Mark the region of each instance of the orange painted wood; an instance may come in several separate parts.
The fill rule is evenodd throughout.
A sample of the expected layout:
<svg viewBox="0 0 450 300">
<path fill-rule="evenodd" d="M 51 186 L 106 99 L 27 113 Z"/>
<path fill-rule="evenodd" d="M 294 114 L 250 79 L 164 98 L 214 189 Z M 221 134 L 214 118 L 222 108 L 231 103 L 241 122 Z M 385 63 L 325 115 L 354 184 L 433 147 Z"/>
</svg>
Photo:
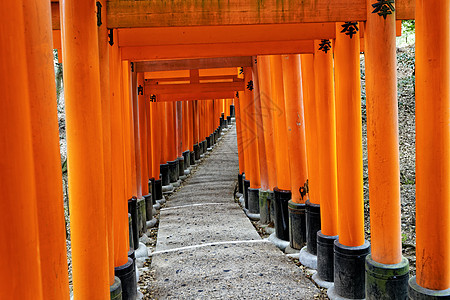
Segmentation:
<svg viewBox="0 0 450 300">
<path fill-rule="evenodd" d="M 282 64 L 281 56 L 270 56 L 271 84 L 271 96 L 273 110 L 272 111 L 274 136 L 275 148 L 274 148 L 276 160 L 277 176 L 277 187 L 282 190 L 291 190 L 290 166 L 287 133 L 285 107 Z"/>
<path fill-rule="evenodd" d="M 396 68 L 396 41 L 395 36 L 396 28 L 394 15 L 387 16 L 386 21 L 383 17 L 373 14 L 369 8 L 367 11 L 368 19 L 365 26 L 366 92 L 367 135 L 369 184 L 369 190 L 371 233 L 371 256 L 375 261 L 385 264 L 395 264 L 401 262 L 401 224 L 399 162 L 398 115 Z"/>
<path fill-rule="evenodd" d="M 364 234 L 364 208 L 363 185 L 362 129 L 361 122 L 360 55 L 360 41 L 358 32 L 352 38 L 342 33 L 337 35 L 334 48 L 336 111 L 337 176 L 338 190 L 338 224 L 339 242 L 345 246 L 354 247 L 361 246 L 365 243 Z M 344 23 L 336 23 L 336 29 L 339 30 Z"/>
<path fill-rule="evenodd" d="M 224 92 L 243 91 L 245 88 L 244 82 L 228 82 L 224 83 L 198 83 L 161 85 L 157 84 L 152 85 L 147 83 L 145 86 L 145 94 L 155 94 L 159 95 L 166 94 L 184 94 L 205 93 Z"/>
<path fill-rule="evenodd" d="M 104 169 L 105 191 L 105 201 L 108 241 L 109 281 L 110 279 L 110 285 L 113 285 L 115 280 L 114 269 L 113 223 L 112 190 L 112 176 L 111 139 L 110 95 L 110 86 L 109 65 L 110 61 L 109 56 L 109 50 L 107 25 L 105 20 L 98 29 L 99 60 L 100 72 L 101 101 L 102 107 L 102 126 L 103 148 Z M 101 4 L 106 8 L 106 0 L 100 0 Z"/>
<path fill-rule="evenodd" d="M 307 154 L 308 186 L 308 194 L 310 202 L 316 204 L 320 204 L 319 182 L 318 149 L 319 145 L 317 135 L 317 123 L 319 119 L 317 115 L 315 101 L 315 81 L 314 60 L 314 56 L 311 54 L 302 54 L 301 59 L 302 82 L 304 105 L 305 131 Z"/>
<path fill-rule="evenodd" d="M 175 60 L 164 60 L 156 61 L 136 62 L 136 72 L 154 72 L 159 71 L 182 70 L 203 69 L 222 68 L 243 67 L 247 66 L 251 66 L 251 57 L 241 56 L 236 57 L 208 58 L 191 59 Z"/>
<path fill-rule="evenodd" d="M 242 105 L 243 109 L 242 114 L 245 115 L 245 121 L 244 126 L 246 126 L 246 140 L 244 143 L 244 151 L 248 151 L 248 158 L 249 159 L 245 158 L 246 166 L 246 172 L 251 171 L 248 174 L 246 173 L 246 179 L 250 180 L 250 187 L 255 189 L 260 188 L 260 169 L 259 164 L 258 139 L 256 126 L 257 126 L 256 122 L 254 118 L 255 113 L 254 96 L 254 92 L 248 89 L 244 89 L 246 90 L 242 93 Z M 244 70 L 244 79 L 247 84 L 253 79 L 253 68 L 247 67 Z"/>
<path fill-rule="evenodd" d="M 136 182 L 137 198 L 140 199 L 143 197 L 142 176 L 142 165 L 141 142 L 140 127 L 139 104 L 139 100 L 137 94 L 137 73 L 132 71 L 131 76 L 131 86 L 132 108 L 132 120 L 134 151 L 135 167 L 133 170 L 136 175 Z"/>
<path fill-rule="evenodd" d="M 28 81 L 22 83 L 28 86 L 29 92 L 33 99 L 30 103 L 34 168 L 35 176 L 30 179 L 36 181 L 37 210 L 39 234 L 39 248 L 42 277 L 43 299 L 69 299 L 68 286 L 66 244 L 63 198 L 61 168 L 61 161 L 59 149 L 59 132 L 57 114 L 52 47 L 52 36 L 50 18 L 50 3 L 37 3 L 23 2 L 23 9 L 25 30 L 27 34 L 26 43 L 26 55 L 23 59 L 27 61 Z M 6 198 L 1 201 L 10 201 Z M 4 242 L 9 244 L 11 240 Z M 20 297 L 16 295 L 10 298 Z"/>
<path fill-rule="evenodd" d="M 450 44 L 450 5 L 448 1 L 430 1 L 416 0 L 416 23 L 416 151 L 416 214 L 417 266 L 416 281 L 422 287 L 434 290 L 442 290 L 450 288 L 450 239 L 449 235 L 450 221 L 450 190 L 449 186 L 450 174 L 450 169 L 448 164 L 450 156 L 450 129 L 448 120 L 450 119 L 450 91 L 449 80 L 450 56 L 448 51 Z"/>
<path fill-rule="evenodd" d="M 122 99 L 122 73 L 120 55 L 119 49 L 117 43 L 109 48 L 110 54 L 110 69 L 111 121 L 111 155 L 113 163 L 112 166 L 112 197 L 113 209 L 114 255 L 114 267 L 123 266 L 128 261 L 129 239 L 128 210 L 126 187 L 124 152 L 123 114 Z M 118 32 L 113 32 L 115 38 Z"/>
<path fill-rule="evenodd" d="M 182 104 L 182 150 L 183 152 L 189 150 L 189 133 L 190 135 L 189 128 L 189 105 L 187 101 L 183 101 Z"/>
<path fill-rule="evenodd" d="M 288 56 L 282 56 L 283 81 L 287 136 L 290 170 L 292 201 L 296 203 L 304 203 L 307 199 L 306 189 L 308 176 L 307 171 L 305 128 L 303 100 L 303 94 L 301 84 L 302 80 L 300 59 L 300 55 L 290 55 Z M 304 191 L 302 195 L 300 191 L 301 187 Z"/>
<path fill-rule="evenodd" d="M 73 285 L 74 297 L 78 299 L 109 299 L 109 282 L 105 200 L 103 154 L 103 144 L 101 132 L 102 120 L 97 22 L 96 17 L 93 13 L 96 9 L 94 2 L 83 2 L 68 0 L 63 2 L 61 7 L 63 27 L 62 33 L 63 41 L 64 81 L 68 151 L 69 193 L 70 205 Z M 92 241 L 95 241 L 95 247 L 92 247 Z"/>
<path fill-rule="evenodd" d="M 259 84 L 260 82 L 258 70 L 259 66 L 258 58 L 255 56 L 253 59 L 253 86 L 255 114 L 251 118 L 255 121 L 256 125 L 256 132 L 257 136 L 259 161 L 260 173 L 260 179 L 261 187 L 264 191 L 268 189 L 268 176 L 266 152 L 264 133 L 263 118 L 262 113 L 261 92 Z"/>
<path fill-rule="evenodd" d="M 193 115 L 194 109 L 194 103 L 193 101 L 189 101 L 188 104 L 188 126 L 189 136 L 188 143 L 189 151 L 191 152 L 193 151 L 194 139 L 194 119 Z"/>
<path fill-rule="evenodd" d="M 176 145 L 177 151 L 177 157 L 182 157 L 182 151 L 183 153 L 182 146 L 182 134 L 183 136 L 182 127 L 183 129 L 182 122 L 182 118 L 183 120 L 182 113 L 182 103 L 183 102 L 179 101 L 177 102 L 176 103 L 176 133 L 177 141 Z"/>
<path fill-rule="evenodd" d="M 165 102 L 165 106 L 166 118 L 165 117 L 166 128 L 163 148 L 166 152 L 165 156 L 167 161 L 174 161 L 177 157 L 176 153 L 175 136 L 175 121 L 174 108 L 175 102 Z"/>
<path fill-rule="evenodd" d="M 317 122 L 319 150 L 318 152 L 319 156 L 319 175 L 318 179 L 320 198 L 321 230 L 324 235 L 333 236 L 338 235 L 337 224 L 337 177 L 336 154 L 335 96 L 334 93 L 333 54 L 333 50 L 329 50 L 328 53 L 318 50 L 320 41 L 315 41 L 315 45 L 316 51 L 314 55 L 315 93 L 316 102 Z"/>
<path fill-rule="evenodd" d="M 39 245 L 39 236 L 36 182 L 33 158 L 33 147 L 30 104 L 32 103 L 28 83 L 28 72 L 33 70 L 27 64 L 27 47 L 24 20 L 24 1 L 2 1 L 0 5 L 0 17 L 2 21 L 0 28 L 0 84 L 2 92 L 2 101 L 0 101 L 0 165 L 2 166 L 0 190 L 1 195 L 0 208 L 1 215 L 0 254 L 2 258 L 2 266 L 0 270 L 0 299 L 43 299 Z"/>
<path fill-rule="evenodd" d="M 244 141 L 242 125 L 241 112 L 241 101 L 238 97 L 235 102 L 236 129 L 237 139 L 238 151 L 239 173 L 241 174 L 245 172 L 245 160 L 244 156 L 243 139 Z M 215 106 L 217 104 L 216 100 L 215 102 Z M 217 113 L 215 116 L 217 120 Z"/>
<path fill-rule="evenodd" d="M 313 44 L 312 40 L 297 40 L 297 41 L 257 42 L 234 43 L 208 44 L 206 40 L 204 44 L 177 45 L 149 46 L 125 47 L 122 48 L 122 59 L 127 60 L 140 61 L 160 59 L 202 58 L 213 57 L 247 56 L 258 55 L 281 54 L 313 53 Z"/>
<path fill-rule="evenodd" d="M 306 0 L 302 2 L 269 0 L 264 2 L 248 0 L 212 1 L 213 2 L 179 0 L 170 2 L 170 5 L 156 0 L 150 1 L 122 1 L 109 1 L 107 21 L 113 27 L 160 27 L 218 25 L 263 24 L 313 22 L 330 22 L 354 20 L 362 21 L 367 19 L 365 1 L 336 0 L 331 3 L 326 0 Z M 414 1 L 408 0 L 397 0 L 397 19 L 414 19 Z"/>
<path fill-rule="evenodd" d="M 163 113 L 162 109 L 165 105 L 162 103 L 150 103 L 151 119 L 151 136 L 152 158 L 152 177 L 157 181 L 160 177 L 160 164 L 165 163 L 163 157 L 162 152 L 161 154 L 162 149 L 161 142 L 162 144 L 163 126 Z"/>
<path fill-rule="evenodd" d="M 277 185 L 277 179 L 276 158 L 275 151 L 270 151 L 267 149 L 275 149 L 275 140 L 273 126 L 273 104 L 272 100 L 270 60 L 269 56 L 258 56 L 258 61 L 257 65 L 258 69 L 259 93 L 260 94 L 259 99 L 261 103 L 261 113 L 264 138 L 265 156 L 267 167 L 267 179 L 263 181 L 263 175 L 261 178 L 261 188 L 264 190 L 273 190 Z"/>
<path fill-rule="evenodd" d="M 193 144 L 196 145 L 199 143 L 199 101 L 195 100 L 193 103 L 193 108 L 192 112 L 193 118 Z"/>
<path fill-rule="evenodd" d="M 140 152 L 141 177 L 141 181 L 142 195 L 144 196 L 149 194 L 148 182 L 149 178 L 148 171 L 149 164 L 148 163 L 148 152 L 147 148 L 148 142 L 147 140 L 149 135 L 147 131 L 147 113 L 146 104 L 149 101 L 145 101 L 145 96 L 138 93 L 137 97 L 138 103 L 139 130 Z M 144 73 L 137 73 L 137 87 L 144 86 Z"/>
</svg>

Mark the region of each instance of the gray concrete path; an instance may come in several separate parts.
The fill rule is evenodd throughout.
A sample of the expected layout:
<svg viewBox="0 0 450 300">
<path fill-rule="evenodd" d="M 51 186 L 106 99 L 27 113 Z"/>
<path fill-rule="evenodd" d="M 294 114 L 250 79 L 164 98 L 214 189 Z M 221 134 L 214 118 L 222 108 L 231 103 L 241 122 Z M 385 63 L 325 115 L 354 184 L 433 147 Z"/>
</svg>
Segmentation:
<svg viewBox="0 0 450 300">
<path fill-rule="evenodd" d="M 155 279 L 149 287 L 158 299 L 311 299 L 320 292 L 283 253 L 266 240 L 262 240 L 238 204 L 234 202 L 233 193 L 238 171 L 238 161 L 235 126 L 233 127 L 205 160 L 179 190 L 170 197 L 165 208 L 161 209 L 156 249 L 152 256 L 152 267 L 155 271 Z"/>
</svg>

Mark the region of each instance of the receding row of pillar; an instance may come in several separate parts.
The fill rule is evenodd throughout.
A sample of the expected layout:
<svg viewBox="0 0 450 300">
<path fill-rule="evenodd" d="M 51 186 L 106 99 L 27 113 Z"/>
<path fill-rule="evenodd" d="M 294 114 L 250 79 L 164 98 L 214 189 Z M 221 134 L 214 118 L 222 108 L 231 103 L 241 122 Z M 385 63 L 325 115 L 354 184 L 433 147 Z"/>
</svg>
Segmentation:
<svg viewBox="0 0 450 300">
<path fill-rule="evenodd" d="M 365 26 L 366 104 L 367 123 L 371 243 L 364 239 L 364 217 L 360 68 L 360 37 L 358 31 L 351 35 L 340 32 L 347 24 L 336 23 L 337 39 L 316 41 L 314 54 L 267 56 L 256 56 L 253 67 L 244 68 L 244 77 L 247 87 L 236 102 L 236 117 L 239 158 L 239 195 L 249 217 L 257 219 L 265 227 L 273 221 L 274 233 L 269 237 L 288 251 L 300 252 L 300 262 L 318 271 L 313 277 L 321 286 L 328 287 L 330 299 L 431 299 L 450 297 L 450 282 L 447 276 L 450 272 L 448 245 L 450 240 L 448 227 L 450 191 L 447 187 L 448 183 L 449 100 L 448 68 L 450 63 L 448 48 L 450 39 L 449 25 L 450 5 L 442 1 L 435 5 L 418 1 L 416 16 L 416 75 L 416 134 L 417 166 L 416 223 L 417 249 L 416 277 L 409 278 L 409 261 L 402 256 L 396 64 L 395 18 L 369 13 L 367 22 L 355 26 Z"/>
<path fill-rule="evenodd" d="M 233 114 L 232 99 L 150 103 L 137 88 L 145 82 L 144 74 L 133 72 L 132 63 L 121 59 L 121 50 L 116 43 L 112 45 L 108 44 L 105 20 L 100 27 L 95 14 L 95 2 L 62 1 L 61 5 L 62 15 L 62 40 L 68 165 L 69 199 L 72 259 L 73 295 L 75 299 L 135 299 L 137 290 L 134 250 L 139 249 L 139 238 L 146 230 L 146 224 L 154 224 L 153 213 L 163 199 L 163 192 L 170 192 L 189 171 L 190 163 L 194 164 L 214 145 Z M 0 299 L 69 299 L 69 289 L 64 212 L 54 69 L 50 2 L 37 4 L 24 1 L 6 1 L 0 5 L 0 16 L 5 22 L 0 27 L 0 84 L 4 98 L 0 103 L 0 161 L 2 228 L 0 252 L 2 258 Z M 113 39 L 117 41 L 117 33 L 115 29 Z"/>
</svg>

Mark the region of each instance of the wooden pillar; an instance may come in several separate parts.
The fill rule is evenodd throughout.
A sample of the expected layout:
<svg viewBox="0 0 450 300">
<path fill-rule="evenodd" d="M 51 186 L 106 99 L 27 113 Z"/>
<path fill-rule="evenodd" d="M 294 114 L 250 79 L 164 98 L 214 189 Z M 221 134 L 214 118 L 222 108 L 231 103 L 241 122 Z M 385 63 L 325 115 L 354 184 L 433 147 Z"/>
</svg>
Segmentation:
<svg viewBox="0 0 450 300">
<path fill-rule="evenodd" d="M 189 108 L 188 101 L 183 101 L 182 104 L 182 150 L 183 152 L 189 150 Z"/>
<path fill-rule="evenodd" d="M 194 100 L 196 101 L 193 101 L 193 112 L 192 110 L 193 118 L 193 141 L 194 145 L 197 145 L 199 142 L 199 105 L 198 100 Z"/>
<path fill-rule="evenodd" d="M 265 156 L 267 168 L 267 179 L 263 180 L 263 175 L 261 178 L 261 189 L 266 191 L 269 190 L 273 190 L 277 185 L 277 176 L 274 133 L 273 126 L 273 104 L 272 100 L 270 60 L 269 56 L 258 56 L 258 72 L 259 90 L 261 106 L 262 124 L 263 128 L 264 140 Z"/>
<path fill-rule="evenodd" d="M 307 199 L 307 176 L 306 151 L 305 128 L 303 104 L 303 100 L 300 55 L 283 55 L 282 60 L 284 93 L 287 134 L 288 149 L 290 165 L 290 171 L 292 198 L 293 203 L 304 203 Z"/>
<path fill-rule="evenodd" d="M 318 154 L 319 148 L 317 132 L 317 124 L 319 119 L 317 115 L 315 100 L 315 82 L 314 59 L 314 54 L 302 54 L 301 57 L 302 84 L 303 90 L 305 125 L 305 132 L 307 151 L 308 190 L 309 201 L 314 204 L 320 204 L 319 181 L 319 169 L 318 162 L 319 164 Z"/>
<path fill-rule="evenodd" d="M 137 73 L 137 95 L 138 105 L 139 127 L 140 155 L 141 177 L 141 181 L 140 185 L 142 190 L 142 195 L 145 196 L 149 194 L 148 182 L 149 178 L 148 171 L 148 159 L 147 155 L 148 153 L 147 149 L 148 143 L 147 139 L 149 135 L 147 131 L 147 114 L 146 103 L 143 90 L 144 84 L 144 73 Z M 139 87 L 142 87 L 142 94 L 140 91 Z"/>
<path fill-rule="evenodd" d="M 245 172 L 245 167 L 244 148 L 243 141 L 244 141 L 242 125 L 240 103 L 241 105 L 241 101 L 238 97 L 235 102 L 236 108 L 236 131 L 237 137 L 238 151 L 239 169 L 239 173 L 242 174 Z M 217 115 L 214 116 L 217 117 Z"/>
<path fill-rule="evenodd" d="M 314 61 L 315 83 L 316 109 L 318 116 L 320 116 L 320 122 L 318 119 L 317 133 L 319 146 L 319 181 L 320 197 L 321 229 L 323 235 L 330 236 L 335 236 L 338 234 L 337 227 L 337 181 L 336 158 L 336 136 L 335 113 L 335 104 L 332 50 L 324 51 L 318 49 L 322 46 L 318 44 L 324 42 L 314 41 Z"/>
<path fill-rule="evenodd" d="M 361 246 L 365 243 L 364 234 L 364 215 L 362 149 L 361 102 L 360 77 L 360 36 L 358 32 L 351 36 L 341 32 L 343 23 L 335 23 L 337 32 L 334 52 L 336 95 L 336 128 L 338 195 L 338 221 L 339 243 L 351 247 Z"/>
<path fill-rule="evenodd" d="M 119 48 L 116 42 L 110 49 L 111 107 L 111 157 L 113 162 L 112 167 L 112 194 L 113 212 L 114 252 L 114 266 L 118 267 L 126 264 L 128 260 L 129 240 L 128 209 L 126 187 L 124 152 L 124 144 L 123 115 L 121 82 L 122 78 L 121 57 Z M 113 30 L 113 39 L 117 42 L 117 30 Z"/>
<path fill-rule="evenodd" d="M 175 102 L 165 102 L 166 110 L 166 125 L 165 148 L 167 152 L 167 161 L 172 161 L 176 160 L 177 157 L 176 152 L 176 148 L 175 141 L 176 143 L 175 128 L 175 121 L 174 108 Z"/>
<path fill-rule="evenodd" d="M 450 288 L 450 185 L 450 168 L 449 164 L 450 154 L 450 129 L 449 125 L 450 113 L 450 56 L 449 52 L 450 42 L 450 5 L 448 1 L 430 1 L 416 0 L 416 7 L 416 156 L 416 214 L 417 264 L 416 281 L 419 286 L 432 290 L 445 290 Z M 440 295 L 448 297 L 450 292 Z"/>
<path fill-rule="evenodd" d="M 188 101 L 188 105 L 189 109 L 188 114 L 188 122 L 189 140 L 188 138 L 189 144 L 189 150 L 190 152 L 194 151 L 193 147 L 194 143 L 194 115 L 193 117 L 194 109 L 194 101 Z"/>
<path fill-rule="evenodd" d="M 291 186 L 290 170 L 286 122 L 286 117 L 284 103 L 283 76 L 281 57 L 280 55 L 270 56 L 271 84 L 273 111 L 273 127 L 275 135 L 274 137 L 275 141 L 275 149 L 277 173 L 277 187 L 281 190 L 290 190 Z"/>
<path fill-rule="evenodd" d="M 246 166 L 246 170 L 249 174 L 246 173 L 246 179 L 250 181 L 250 188 L 256 189 L 260 188 L 260 174 L 257 133 L 256 126 L 256 122 L 254 118 L 255 112 L 254 96 L 253 92 L 253 88 L 246 88 L 242 96 L 242 107 L 245 109 L 240 113 L 246 115 L 245 119 L 247 128 L 246 130 L 247 148 L 243 150 L 248 152 L 248 158 L 249 159 L 245 158 Z M 253 69 L 250 67 L 246 67 L 244 70 L 244 80 L 248 86 L 251 81 L 253 84 Z"/>
<path fill-rule="evenodd" d="M 255 114 L 251 117 L 256 123 L 256 130 L 258 145 L 259 164 L 260 170 L 260 176 L 261 188 L 264 190 L 268 190 L 268 176 L 267 163 L 265 142 L 263 121 L 262 102 L 262 96 L 260 88 L 259 69 L 259 63 L 258 59 L 255 55 L 253 58 L 254 63 L 253 70 L 253 86 Z"/>
<path fill-rule="evenodd" d="M 395 14 L 385 18 L 373 12 L 372 1 L 367 1 L 367 19 L 365 33 L 366 98 L 368 151 L 369 190 L 372 256 L 376 262 L 384 264 L 395 264 L 401 262 L 401 233 L 400 190 L 399 161 L 398 130 L 398 114 L 396 68 L 396 41 Z"/>
<path fill-rule="evenodd" d="M 182 157 L 182 135 L 183 133 L 182 128 L 183 130 L 182 121 L 182 102 L 180 101 L 178 101 L 175 103 L 176 107 L 176 134 L 177 140 L 176 147 L 177 155 L 178 157 Z"/>
<path fill-rule="evenodd" d="M 133 169 L 133 173 L 135 173 L 136 179 L 136 189 L 137 193 L 133 194 L 139 199 L 143 199 L 142 174 L 142 162 L 141 143 L 140 126 L 141 122 L 140 117 L 139 101 L 137 93 L 138 84 L 137 79 L 137 71 L 136 73 L 133 66 L 131 72 L 131 101 L 132 109 L 131 113 L 132 127 L 132 133 L 133 137 L 132 142 L 134 145 L 134 156 L 135 166 Z"/>
<path fill-rule="evenodd" d="M 0 221 L 1 229 L 0 254 L 2 258 L 2 268 L 0 268 L 1 289 L 0 296 L 5 299 L 43 299 L 40 256 L 37 197 L 35 174 L 33 159 L 33 146 L 30 107 L 31 100 L 28 82 L 27 49 L 24 20 L 24 1 L 2 1 L 0 5 L 0 16 L 2 20 L 0 27 L 0 86 L 2 93 L 2 99 L 0 105 L 0 163 L 2 167 L 0 191 L 2 198 L 0 202 Z M 24 193 L 24 179 L 26 179 L 26 193 Z M 26 282 L 26 288 L 21 284 Z"/>
<path fill-rule="evenodd" d="M 163 134 L 162 126 L 163 120 L 162 108 L 164 105 L 164 103 L 152 102 L 150 104 L 151 118 L 151 136 L 152 158 L 152 177 L 156 180 L 160 180 L 160 164 L 165 163 L 163 160 L 161 150 L 161 137 Z"/>
<path fill-rule="evenodd" d="M 36 185 L 37 211 L 39 234 L 39 249 L 42 277 L 43 299 L 69 299 L 67 267 L 66 242 L 63 199 L 60 153 L 59 148 L 59 133 L 56 102 L 56 95 L 52 49 L 52 34 L 51 23 L 48 17 L 50 13 L 50 7 L 48 3 L 33 4 L 25 1 L 23 5 L 26 37 L 26 57 L 21 58 L 27 62 L 28 82 L 24 81 L 22 85 L 28 85 L 29 93 L 33 97 L 30 102 L 31 112 L 31 122 L 34 168 Z M 12 298 L 20 297 L 18 293 Z M 34 180 L 32 175 L 28 180 Z M 2 101 L 11 101 L 4 98 Z M 12 257 L 5 256 L 8 260 Z M 7 198 L 1 201 L 9 201 Z M 7 241 L 8 245 L 12 241 Z"/>
<path fill-rule="evenodd" d="M 68 148 L 69 190 L 72 246 L 72 256 L 74 297 L 78 299 L 109 299 L 109 283 L 108 260 L 105 202 L 102 127 L 102 113 L 100 83 L 99 58 L 97 24 L 95 2 L 82 2 L 70 0 L 61 2 L 61 11 L 65 98 Z"/>
</svg>

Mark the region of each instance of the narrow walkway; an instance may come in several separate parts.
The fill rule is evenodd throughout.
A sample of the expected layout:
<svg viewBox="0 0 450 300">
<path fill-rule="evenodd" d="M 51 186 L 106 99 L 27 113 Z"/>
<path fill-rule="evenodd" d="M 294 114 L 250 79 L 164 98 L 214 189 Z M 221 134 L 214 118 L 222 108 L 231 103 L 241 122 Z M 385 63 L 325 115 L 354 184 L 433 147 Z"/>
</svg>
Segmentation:
<svg viewBox="0 0 450 300">
<path fill-rule="evenodd" d="M 171 196 L 165 208 L 161 209 L 159 229 L 156 248 L 153 254 L 152 267 L 155 271 L 155 281 L 151 283 L 150 288 L 158 299 L 312 299 L 319 291 L 284 254 L 268 241 L 262 240 L 238 204 L 233 201 L 234 184 L 238 173 L 238 161 L 235 126 L 233 127 L 198 169 L 175 194 Z"/>
</svg>

